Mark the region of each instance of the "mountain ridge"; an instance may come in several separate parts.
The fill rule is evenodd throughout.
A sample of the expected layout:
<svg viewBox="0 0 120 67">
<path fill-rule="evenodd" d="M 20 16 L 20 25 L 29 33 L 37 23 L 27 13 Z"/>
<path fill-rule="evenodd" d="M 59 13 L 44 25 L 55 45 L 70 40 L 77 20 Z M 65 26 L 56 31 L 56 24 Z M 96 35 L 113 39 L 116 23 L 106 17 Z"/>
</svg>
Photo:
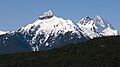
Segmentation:
<svg viewBox="0 0 120 67">
<path fill-rule="evenodd" d="M 19 48 L 25 50 L 29 52 L 30 51 L 35 51 L 46 50 L 56 48 L 64 45 L 61 44 L 65 44 L 76 43 L 86 41 L 92 39 L 96 37 L 109 36 L 116 36 L 118 35 L 118 31 L 112 27 L 112 25 L 107 22 L 103 17 L 99 16 L 97 16 L 93 19 L 87 16 L 81 19 L 78 23 L 74 23 L 72 20 L 68 19 L 66 20 L 60 17 L 58 17 L 51 11 L 53 10 L 48 10 L 38 17 L 34 22 L 23 27 L 17 31 L 8 32 L 8 33 L 1 35 L 0 41 L 1 41 L 0 43 L 1 47 L 0 45 L 1 50 L 0 51 L 5 51 L 1 49 L 4 47 L 2 45 L 6 46 L 4 48 L 6 51 L 7 49 L 6 45 L 8 46 L 10 45 L 13 50 L 14 45 L 20 45 Z M 10 43 L 9 38 L 8 36 L 13 37 L 14 37 L 13 39 L 14 43 Z M 15 43 L 16 39 L 18 41 L 17 44 Z M 20 42 L 25 43 L 23 44 L 20 43 Z M 14 44 L 13 46 L 12 48 L 12 44 Z M 6 42 L 9 42 L 9 45 L 8 43 Z M 25 46 L 26 48 L 23 47 Z M 20 44 L 18 44 L 19 42 Z M 21 39 L 23 40 L 20 40 Z"/>
</svg>

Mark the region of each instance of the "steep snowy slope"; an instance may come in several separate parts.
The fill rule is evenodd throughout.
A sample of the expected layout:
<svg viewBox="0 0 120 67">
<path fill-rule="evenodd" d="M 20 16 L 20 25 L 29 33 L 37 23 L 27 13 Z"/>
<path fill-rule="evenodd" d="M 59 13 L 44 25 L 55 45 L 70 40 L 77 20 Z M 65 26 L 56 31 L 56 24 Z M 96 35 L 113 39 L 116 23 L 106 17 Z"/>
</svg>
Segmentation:
<svg viewBox="0 0 120 67">
<path fill-rule="evenodd" d="M 24 38 L 29 42 L 32 47 L 33 51 L 38 51 L 42 49 L 45 49 L 41 47 L 46 47 L 44 48 L 49 47 L 47 48 L 51 47 L 49 48 L 60 46 L 61 44 L 65 44 L 78 42 L 83 41 L 86 39 L 81 33 L 80 31 L 81 31 L 72 21 L 68 19 L 69 20 L 65 20 L 62 18 L 56 17 L 51 10 L 50 10 L 46 12 L 37 19 L 34 23 L 30 24 L 26 25 L 28 26 L 22 27 L 22 29 L 18 32 L 20 32 L 25 35 Z"/>
<path fill-rule="evenodd" d="M 106 36 L 118 35 L 118 31 L 112 27 L 112 25 L 108 23 L 108 21 L 104 19 L 104 18 L 100 16 L 97 16 L 93 19 L 92 19 L 89 17 L 82 18 L 77 24 L 82 30 L 83 32 L 82 33 L 87 36 L 91 38 L 97 37 Z"/>
</svg>

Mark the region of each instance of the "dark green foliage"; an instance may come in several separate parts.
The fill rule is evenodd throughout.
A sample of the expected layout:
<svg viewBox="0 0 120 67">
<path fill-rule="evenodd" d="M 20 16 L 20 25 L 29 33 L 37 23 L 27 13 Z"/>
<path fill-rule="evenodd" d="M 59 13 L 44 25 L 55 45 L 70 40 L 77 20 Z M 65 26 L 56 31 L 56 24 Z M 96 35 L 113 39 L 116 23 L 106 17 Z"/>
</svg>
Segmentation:
<svg viewBox="0 0 120 67">
<path fill-rule="evenodd" d="M 96 38 L 86 42 L 76 44 L 72 44 L 64 46 L 60 48 L 53 49 L 51 50 L 38 52 L 26 53 L 20 53 L 12 54 L 0 55 L 0 67 L 120 67 L 120 36 L 113 36 L 109 37 L 106 37 Z"/>
</svg>

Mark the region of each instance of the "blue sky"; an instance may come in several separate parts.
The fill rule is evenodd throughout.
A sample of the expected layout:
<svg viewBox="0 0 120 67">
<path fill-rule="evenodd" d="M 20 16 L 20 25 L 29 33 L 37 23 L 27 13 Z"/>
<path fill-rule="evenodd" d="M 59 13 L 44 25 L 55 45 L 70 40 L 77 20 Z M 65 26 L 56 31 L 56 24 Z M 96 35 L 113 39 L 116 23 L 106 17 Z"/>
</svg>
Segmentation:
<svg viewBox="0 0 120 67">
<path fill-rule="evenodd" d="M 75 22 L 79 21 L 82 17 L 89 16 L 93 18 L 94 16 L 99 15 L 104 17 L 116 28 L 120 30 L 120 0 L 0 0 L 0 30 L 6 30 L 4 31 L 13 30 L 17 30 L 23 26 L 24 26 L 30 23 L 34 22 L 39 15 L 45 11 L 49 10 L 49 9 L 53 10 L 53 11 L 57 16 L 62 17 L 65 19 L 70 19 L 74 21 Z"/>
</svg>

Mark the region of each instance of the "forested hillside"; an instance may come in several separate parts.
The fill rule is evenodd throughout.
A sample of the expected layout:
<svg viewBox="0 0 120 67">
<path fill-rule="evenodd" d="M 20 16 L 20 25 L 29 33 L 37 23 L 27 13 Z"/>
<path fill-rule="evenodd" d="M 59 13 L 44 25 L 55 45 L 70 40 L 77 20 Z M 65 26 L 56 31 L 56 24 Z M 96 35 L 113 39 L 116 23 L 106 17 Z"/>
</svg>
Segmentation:
<svg viewBox="0 0 120 67">
<path fill-rule="evenodd" d="M 64 46 L 60 48 L 56 48 L 51 50 L 36 52 L 28 53 L 24 53 L 8 54 L 0 55 L 0 67 L 120 67 L 120 36 L 109 36 L 111 37 L 107 37 L 95 38 L 91 40 L 81 43 L 75 44 L 71 44 Z"/>
</svg>

